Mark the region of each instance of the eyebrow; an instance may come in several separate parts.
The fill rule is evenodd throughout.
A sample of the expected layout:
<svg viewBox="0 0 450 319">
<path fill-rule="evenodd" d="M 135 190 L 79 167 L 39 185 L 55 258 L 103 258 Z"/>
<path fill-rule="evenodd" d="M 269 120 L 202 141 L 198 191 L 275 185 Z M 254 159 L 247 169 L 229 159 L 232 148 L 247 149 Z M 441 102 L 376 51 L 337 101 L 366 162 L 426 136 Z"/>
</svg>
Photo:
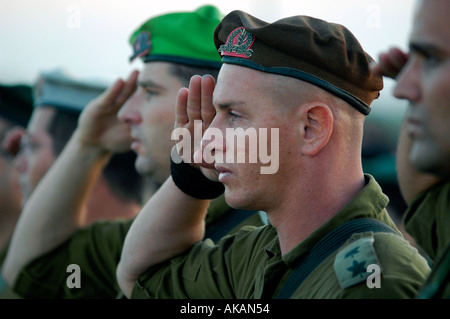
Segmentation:
<svg viewBox="0 0 450 319">
<path fill-rule="evenodd" d="M 219 109 L 222 110 L 224 110 L 232 107 L 238 105 L 245 105 L 246 103 L 247 102 L 239 101 L 233 101 L 235 102 L 230 102 L 214 103 L 214 106 Z"/>
<path fill-rule="evenodd" d="M 421 54 L 426 56 L 433 55 L 437 56 L 441 56 L 445 55 L 444 51 L 435 45 L 429 43 L 411 42 L 409 46 L 410 51 L 416 53 Z"/>
<path fill-rule="evenodd" d="M 163 90 L 167 89 L 165 87 L 156 83 L 149 79 L 148 80 L 144 80 L 140 81 L 138 79 L 137 85 L 146 89 L 151 88 Z"/>
</svg>

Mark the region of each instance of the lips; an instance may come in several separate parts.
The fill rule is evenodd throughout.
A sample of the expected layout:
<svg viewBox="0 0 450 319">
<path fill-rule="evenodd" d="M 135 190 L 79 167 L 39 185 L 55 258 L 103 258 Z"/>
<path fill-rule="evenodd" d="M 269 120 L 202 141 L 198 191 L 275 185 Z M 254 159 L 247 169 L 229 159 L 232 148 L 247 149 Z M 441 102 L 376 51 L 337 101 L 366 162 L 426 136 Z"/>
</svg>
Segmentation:
<svg viewBox="0 0 450 319">
<path fill-rule="evenodd" d="M 422 121 L 412 117 L 408 117 L 407 120 L 407 130 L 409 135 L 416 138 L 422 135 L 423 133 L 423 125 Z"/>
<path fill-rule="evenodd" d="M 215 164 L 214 167 L 219 173 L 222 172 L 230 172 L 232 171 L 218 164 Z"/>
<path fill-rule="evenodd" d="M 139 136 L 138 132 L 137 127 L 131 126 L 130 133 L 132 141 L 130 147 L 130 148 L 137 153 L 142 143 L 142 141 L 137 137 Z"/>
<path fill-rule="evenodd" d="M 409 125 L 414 125 L 418 126 L 421 125 L 421 121 L 417 119 L 415 119 L 411 117 L 409 117 L 408 120 L 407 119 Z"/>
<path fill-rule="evenodd" d="M 407 121 L 408 123 L 408 125 L 413 126 L 421 126 L 422 124 L 423 123 L 419 120 L 412 117 L 408 117 Z"/>
<path fill-rule="evenodd" d="M 130 147 L 133 151 L 138 152 L 139 148 L 140 148 L 141 142 L 139 139 L 133 138 L 132 137 L 132 142 L 130 146 Z"/>
<path fill-rule="evenodd" d="M 215 169 L 217 170 L 218 174 L 218 178 L 220 182 L 222 182 L 226 181 L 227 178 L 232 174 L 231 170 L 228 169 L 224 167 L 219 165 L 215 165 Z"/>
</svg>

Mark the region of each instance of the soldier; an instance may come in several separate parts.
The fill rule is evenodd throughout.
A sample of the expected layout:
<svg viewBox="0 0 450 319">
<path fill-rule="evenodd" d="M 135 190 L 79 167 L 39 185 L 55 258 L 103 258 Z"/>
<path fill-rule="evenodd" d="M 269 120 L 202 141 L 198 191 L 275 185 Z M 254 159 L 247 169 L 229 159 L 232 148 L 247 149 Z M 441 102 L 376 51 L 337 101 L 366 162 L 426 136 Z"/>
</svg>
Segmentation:
<svg viewBox="0 0 450 319">
<path fill-rule="evenodd" d="M 409 100 L 409 104 L 401 130 L 397 154 L 397 163 L 398 177 L 403 197 L 409 205 L 405 214 L 404 221 L 406 231 L 411 234 L 417 243 L 425 252 L 433 265 L 431 273 L 420 293 L 418 298 L 450 298 L 450 185 L 450 132 L 449 127 L 450 115 L 449 96 L 450 88 L 450 36 L 448 32 L 450 8 L 450 3 L 445 0 L 427 0 L 417 2 L 410 39 L 410 51 L 407 55 L 397 48 L 393 48 L 387 53 L 381 54 L 379 64 L 373 66 L 374 72 L 398 79 L 394 94 L 397 98 Z"/>
<path fill-rule="evenodd" d="M 40 73 L 35 86 L 34 109 L 27 127 L 26 131 L 15 130 L 9 133 L 5 143 L 9 149 L 14 148 L 14 143 L 20 140 L 20 151 L 15 158 L 15 165 L 20 173 L 20 177 L 23 203 L 25 203 L 59 155 L 74 131 L 77 124 L 79 115 L 85 106 L 107 88 L 107 82 L 94 79 L 79 79 L 60 69 Z M 95 185 L 94 194 L 86 203 L 86 209 L 81 217 L 81 222 L 86 225 L 98 219 L 130 218 L 135 216 L 141 207 L 141 200 L 139 194 L 141 188 L 140 177 L 135 170 L 133 153 L 119 155 L 111 161 L 102 173 L 102 179 Z M 132 180 L 134 185 L 132 189 L 126 184 L 126 180 Z M 120 168 L 116 162 L 121 162 Z"/>
<path fill-rule="evenodd" d="M 20 214 L 21 208 L 21 196 L 18 173 L 14 168 L 13 160 L 14 156 L 8 152 L 2 147 L 0 153 L 0 267 L 2 265 L 7 244 L 13 231 Z M 0 85 L 0 143 L 9 131 L 15 127 L 23 128 L 26 126 L 32 111 L 32 90 L 29 85 L 21 84 L 15 85 Z M 14 297 L 13 296 L 0 275 L 0 298 Z"/>
<path fill-rule="evenodd" d="M 430 270 L 425 259 L 401 237 L 385 209 L 388 200 L 372 176 L 363 174 L 361 163 L 361 144 L 364 119 L 370 110 L 370 104 L 382 88 L 382 78 L 371 73 L 368 66 L 372 60 L 363 50 L 356 39 L 345 27 L 309 17 L 297 16 L 279 20 L 270 24 L 241 11 L 233 11 L 224 18 L 215 30 L 214 41 L 223 61 L 216 86 L 212 77 L 193 77 L 188 89 L 180 90 L 177 102 L 176 127 L 194 136 L 195 122 L 200 119 L 205 130 L 200 149 L 192 155 L 183 148 L 182 163 L 174 151 L 171 176 L 143 208 L 128 232 L 117 271 L 119 284 L 126 295 L 136 298 L 413 298 Z M 204 240 L 202 222 L 209 199 L 221 193 L 220 187 L 213 188 L 195 168 L 199 165 L 205 175 L 224 184 L 226 201 L 231 207 L 266 211 L 270 225 L 254 229 L 245 228 L 215 244 Z M 224 131 L 240 129 L 279 129 L 279 167 L 275 174 L 260 174 L 265 165 L 264 160 L 239 162 L 218 159 L 249 152 L 231 141 Z M 268 139 L 271 148 L 278 140 Z"/>
<path fill-rule="evenodd" d="M 71 140 L 54 167 L 46 177 L 47 186 L 38 189 L 40 196 L 34 198 L 32 210 L 27 211 L 18 228 L 3 270 L 15 290 L 24 297 L 45 298 L 113 298 L 121 295 L 115 275 L 125 235 L 133 220 L 114 222 L 97 223 L 87 228 L 82 228 L 74 221 L 80 213 L 72 203 L 79 203 L 90 193 L 88 188 L 97 177 L 107 158 L 113 153 L 132 148 L 137 154 L 135 166 L 140 174 L 149 178 L 159 186 L 170 174 L 169 153 L 172 146 L 171 135 L 175 113 L 175 101 L 179 89 L 188 84 L 190 78 L 196 73 L 217 75 L 221 62 L 211 41 L 214 29 L 220 21 L 221 13 L 214 6 L 203 6 L 194 11 L 169 13 L 151 18 L 140 26 L 130 37 L 133 50 L 132 60 L 139 57 L 144 61 L 142 72 L 133 72 L 126 81 L 119 79 L 102 95 L 91 103 L 81 115 L 79 124 Z M 263 225 L 258 212 L 229 209 L 222 197 L 210 204 L 205 222 L 207 230 L 206 237 L 216 240 L 244 225 Z M 65 272 L 68 265 L 77 264 L 81 273 L 81 289 L 66 284 L 69 275 Z M 44 203 L 38 198 L 45 198 L 59 205 L 60 209 L 42 209 L 36 206 Z M 62 219 L 67 228 L 61 226 Z M 50 240 L 41 235 L 49 235 Z M 131 132 L 132 140 L 127 139 Z M 35 226 L 38 219 L 39 227 Z"/>
</svg>

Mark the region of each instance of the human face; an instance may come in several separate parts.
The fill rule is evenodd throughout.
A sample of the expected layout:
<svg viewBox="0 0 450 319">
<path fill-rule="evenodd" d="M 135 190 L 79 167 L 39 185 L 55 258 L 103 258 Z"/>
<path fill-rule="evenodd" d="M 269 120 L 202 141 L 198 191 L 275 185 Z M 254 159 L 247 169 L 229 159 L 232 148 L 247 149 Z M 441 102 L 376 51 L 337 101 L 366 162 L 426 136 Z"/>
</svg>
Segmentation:
<svg viewBox="0 0 450 319">
<path fill-rule="evenodd" d="M 3 211 L 7 213 L 11 213 L 20 212 L 21 196 L 19 184 L 18 173 L 13 167 L 12 159 L 6 150 L 1 149 L 0 154 L 0 211 Z M 8 130 L 9 126 L 0 117 L 0 142 L 2 142 L 7 130 Z"/>
<path fill-rule="evenodd" d="M 448 17 L 450 13 L 450 2 L 446 0 L 426 0 L 420 2 L 416 10 L 410 41 L 410 58 L 399 75 L 397 85 L 393 94 L 397 97 L 409 100 L 409 105 L 406 115 L 408 133 L 412 141 L 410 159 L 415 168 L 422 171 L 450 178 L 450 32 L 450 21 Z"/>
<path fill-rule="evenodd" d="M 51 137 L 47 131 L 48 126 L 55 113 L 54 109 L 50 107 L 39 107 L 33 111 L 30 121 L 27 127 L 26 134 L 22 137 L 20 151 L 15 160 L 15 165 L 20 173 L 20 184 L 24 202 L 29 196 L 55 160 L 55 156 L 52 147 L 52 141 Z"/>
<path fill-rule="evenodd" d="M 284 193 L 278 185 L 287 185 L 294 176 L 295 168 L 298 167 L 299 150 L 291 145 L 298 145 L 299 135 L 295 129 L 295 117 L 292 112 L 285 108 L 273 98 L 271 88 L 276 76 L 267 74 L 244 67 L 228 64 L 224 64 L 221 68 L 213 96 L 213 101 L 216 112 L 214 119 L 205 133 L 206 137 L 212 129 L 221 131 L 223 139 L 216 137 L 208 141 L 202 140 L 204 149 L 212 148 L 215 156 L 223 153 L 224 163 L 220 163 L 216 158 L 215 167 L 219 174 L 219 181 L 225 185 L 225 197 L 228 204 L 233 207 L 270 211 L 283 200 Z M 258 155 L 256 162 L 251 163 L 249 155 L 250 143 L 255 143 L 255 140 L 249 139 L 245 145 L 245 149 L 232 142 L 227 136 L 227 129 L 235 129 L 240 128 L 244 130 L 255 129 L 259 141 L 261 129 L 265 129 L 267 133 L 267 144 L 258 145 L 258 154 L 263 146 L 267 149 L 263 150 L 268 154 L 274 149 L 278 152 L 279 163 L 278 170 L 272 174 L 261 174 L 261 168 L 265 165 Z M 236 156 L 245 152 L 245 162 L 236 160 Z M 279 138 L 273 140 L 272 129 L 278 129 Z M 230 152 L 235 155 L 232 161 L 226 160 Z M 272 148 L 272 143 L 278 143 L 276 148 Z"/>
<path fill-rule="evenodd" d="M 149 176 L 157 182 L 162 184 L 170 174 L 169 158 L 171 149 L 174 144 L 171 139 L 171 134 L 173 129 L 175 114 L 175 104 L 177 95 L 179 90 L 183 85 L 180 79 L 169 73 L 170 64 L 163 62 L 152 62 L 146 63 L 138 78 L 138 88 L 134 94 L 121 109 L 119 113 L 119 119 L 130 124 L 130 130 L 133 141 L 131 145 L 132 150 L 136 152 L 137 156 L 135 166 L 137 171 L 141 174 Z"/>
</svg>

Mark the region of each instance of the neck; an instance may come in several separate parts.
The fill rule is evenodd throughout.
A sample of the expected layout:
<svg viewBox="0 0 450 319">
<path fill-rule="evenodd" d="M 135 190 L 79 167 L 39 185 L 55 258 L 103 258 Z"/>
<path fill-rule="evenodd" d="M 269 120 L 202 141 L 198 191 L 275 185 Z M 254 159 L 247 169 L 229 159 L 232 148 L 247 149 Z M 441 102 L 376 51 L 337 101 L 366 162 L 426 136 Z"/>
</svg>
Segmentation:
<svg viewBox="0 0 450 319">
<path fill-rule="evenodd" d="M 362 168 L 349 166 L 347 170 L 334 165 L 336 169 L 328 165 L 321 167 L 316 162 L 299 176 L 294 177 L 292 186 L 284 188 L 291 190 L 281 205 L 272 211 L 267 212 L 270 222 L 277 230 L 282 254 L 287 253 L 346 206 L 351 200 L 364 186 L 364 179 Z"/>
<path fill-rule="evenodd" d="M 96 183 L 87 203 L 83 224 L 88 225 L 99 220 L 113 220 L 118 218 L 125 219 L 134 218 L 142 207 L 137 203 L 131 200 L 124 200 L 115 195 L 108 186 L 104 179 L 100 178 Z"/>
</svg>

